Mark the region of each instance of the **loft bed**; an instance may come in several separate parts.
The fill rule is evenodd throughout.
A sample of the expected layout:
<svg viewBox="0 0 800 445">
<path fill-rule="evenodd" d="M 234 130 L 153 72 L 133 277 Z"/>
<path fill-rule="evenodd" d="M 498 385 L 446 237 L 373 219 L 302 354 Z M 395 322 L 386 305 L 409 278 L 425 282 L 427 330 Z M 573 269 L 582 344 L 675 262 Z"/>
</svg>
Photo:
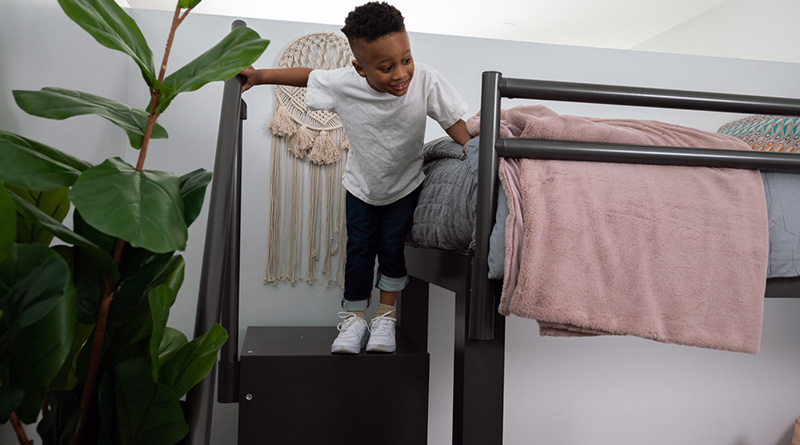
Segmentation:
<svg viewBox="0 0 800 445">
<path fill-rule="evenodd" d="M 416 240 L 406 250 L 406 260 L 411 281 L 404 294 L 427 297 L 430 283 L 456 293 L 453 425 L 453 444 L 501 444 L 503 440 L 503 398 L 505 317 L 497 312 L 503 281 L 489 278 L 490 235 L 495 224 L 498 202 L 498 167 L 501 157 L 558 160 L 751 169 L 772 172 L 800 173 L 800 155 L 770 152 L 568 141 L 500 137 L 501 98 L 515 98 L 755 114 L 800 116 L 800 100 L 765 97 L 545 81 L 503 77 L 499 72 L 485 72 L 483 76 L 474 230 L 474 247 L 451 250 L 434 247 L 420 247 Z M 768 298 L 800 298 L 800 275 L 766 279 L 764 296 Z M 401 301 L 401 326 L 413 315 L 403 313 Z"/>
<path fill-rule="evenodd" d="M 475 191 L 476 211 L 473 248 L 454 249 L 407 247 L 406 254 L 410 282 L 400 302 L 398 326 L 405 336 L 422 345 L 427 344 L 428 309 L 427 300 L 430 283 L 456 293 L 453 443 L 489 445 L 503 443 L 503 393 L 505 317 L 498 313 L 498 297 L 503 282 L 488 278 L 489 237 L 494 223 L 497 200 L 497 172 L 500 156 L 591 161 L 725 167 L 800 172 L 800 157 L 769 153 L 640 146 L 500 138 L 500 98 L 523 98 L 733 112 L 791 115 L 800 115 L 800 100 L 563 83 L 507 78 L 496 72 L 486 72 L 483 77 L 478 170 Z M 208 219 L 195 325 L 195 335 L 205 332 L 220 320 L 229 332 L 229 340 L 223 348 L 219 362 L 219 388 L 215 388 L 217 373 L 216 366 L 204 380 L 187 394 L 185 410 L 191 430 L 183 443 L 197 445 L 209 444 L 215 391 L 221 403 L 239 402 L 239 329 L 238 316 L 242 141 L 242 120 L 246 119 L 246 106 L 241 97 L 241 79 L 235 78 L 225 82 L 210 202 L 212 210 Z M 800 297 L 800 276 L 767 280 L 765 297 Z M 236 20 L 232 28 L 246 25 Z"/>
</svg>

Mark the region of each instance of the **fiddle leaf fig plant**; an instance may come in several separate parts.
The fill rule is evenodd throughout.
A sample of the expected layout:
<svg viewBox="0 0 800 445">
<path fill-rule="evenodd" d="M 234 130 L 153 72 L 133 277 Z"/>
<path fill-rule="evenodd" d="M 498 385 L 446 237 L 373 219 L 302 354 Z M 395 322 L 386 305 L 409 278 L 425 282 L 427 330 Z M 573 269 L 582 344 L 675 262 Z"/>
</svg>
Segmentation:
<svg viewBox="0 0 800 445">
<path fill-rule="evenodd" d="M 139 109 L 86 92 L 47 86 L 38 91 L 12 91 L 19 108 L 34 116 L 60 120 L 82 115 L 96 115 L 120 128 L 138 154 L 136 166 L 114 156 L 94 165 L 53 147 L 0 129 L 0 366 L 0 422 L 13 428 L 21 444 L 32 443 L 22 425 L 34 423 L 43 444 L 175 444 L 189 432 L 180 399 L 207 375 L 228 335 L 219 324 L 193 340 L 168 325 L 169 313 L 183 281 L 185 264 L 178 252 L 186 248 L 188 228 L 201 211 L 211 174 L 201 168 L 177 177 L 174 173 L 143 168 L 151 138 L 168 138 L 167 130 L 157 123 L 158 118 L 181 93 L 194 91 L 209 83 L 230 79 L 259 58 L 269 43 L 251 29 L 238 27 L 207 51 L 167 77 L 166 69 L 176 29 L 200 0 L 178 0 L 163 58 L 156 73 L 153 54 L 137 24 L 114 0 L 58 0 L 64 13 L 103 46 L 129 55 L 138 68 L 150 94 L 147 109 Z M 72 209 L 72 222 L 63 222 Z"/>
</svg>

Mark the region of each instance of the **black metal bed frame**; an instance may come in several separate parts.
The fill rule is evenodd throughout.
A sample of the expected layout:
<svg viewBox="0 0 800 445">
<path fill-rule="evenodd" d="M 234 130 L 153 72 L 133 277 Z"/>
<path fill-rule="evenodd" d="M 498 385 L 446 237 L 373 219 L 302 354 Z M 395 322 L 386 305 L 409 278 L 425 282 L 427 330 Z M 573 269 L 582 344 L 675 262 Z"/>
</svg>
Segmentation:
<svg viewBox="0 0 800 445">
<path fill-rule="evenodd" d="M 709 111 L 765 114 L 800 115 L 800 100 L 739 95 L 506 78 L 497 72 L 484 72 L 483 77 L 475 239 L 474 251 L 457 252 L 418 248 L 406 248 L 407 267 L 412 278 L 413 292 L 427 294 L 429 284 L 434 284 L 456 293 L 453 444 L 485 445 L 503 444 L 504 319 L 497 310 L 500 281 L 487 279 L 489 240 L 496 209 L 497 166 L 500 156 L 567 160 L 759 169 L 765 171 L 800 172 L 800 156 L 766 152 L 558 141 L 499 137 L 501 98 L 517 98 L 665 108 L 679 108 Z M 765 297 L 800 298 L 800 277 L 767 279 Z"/>
<path fill-rule="evenodd" d="M 499 72 L 485 72 L 483 76 L 475 249 L 471 251 L 452 251 L 407 247 L 406 254 L 411 281 L 405 292 L 425 297 L 414 301 L 415 318 L 401 314 L 400 323 L 419 341 L 427 341 L 427 308 L 419 305 L 427 300 L 429 284 L 435 284 L 456 293 L 453 444 L 502 445 L 505 319 L 496 311 L 500 282 L 487 279 L 489 238 L 496 208 L 497 163 L 500 156 L 592 161 L 721 167 L 800 172 L 800 155 L 718 150 L 499 138 L 500 98 L 517 98 L 764 114 L 800 115 L 800 100 L 765 97 L 505 78 Z M 195 336 L 205 333 L 212 324 L 222 321 L 229 334 L 229 340 L 222 351 L 219 366 L 219 402 L 238 402 L 238 330 L 242 123 L 246 116 L 246 106 L 241 97 L 241 80 L 238 76 L 226 82 L 224 88 L 208 220 L 195 325 Z M 183 444 L 209 445 L 216 375 L 216 368 L 211 373 L 187 395 L 186 408 L 190 431 Z M 768 280 L 766 297 L 800 297 L 800 277 Z M 240 19 L 232 27 L 247 26 Z"/>
</svg>

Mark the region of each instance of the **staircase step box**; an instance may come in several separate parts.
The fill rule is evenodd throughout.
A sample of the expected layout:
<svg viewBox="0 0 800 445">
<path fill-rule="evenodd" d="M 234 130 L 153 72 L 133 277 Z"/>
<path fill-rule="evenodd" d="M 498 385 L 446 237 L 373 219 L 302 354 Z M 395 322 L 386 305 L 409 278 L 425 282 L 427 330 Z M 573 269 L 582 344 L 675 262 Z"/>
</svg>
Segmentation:
<svg viewBox="0 0 800 445">
<path fill-rule="evenodd" d="M 397 331 L 397 352 L 389 354 L 361 352 L 357 355 L 335 355 L 330 353 L 330 346 L 338 332 L 335 327 L 248 327 L 240 359 L 239 445 L 315 445 L 319 444 L 376 445 L 424 445 L 427 440 L 429 367 L 429 353 L 403 335 L 401 327 Z"/>
</svg>

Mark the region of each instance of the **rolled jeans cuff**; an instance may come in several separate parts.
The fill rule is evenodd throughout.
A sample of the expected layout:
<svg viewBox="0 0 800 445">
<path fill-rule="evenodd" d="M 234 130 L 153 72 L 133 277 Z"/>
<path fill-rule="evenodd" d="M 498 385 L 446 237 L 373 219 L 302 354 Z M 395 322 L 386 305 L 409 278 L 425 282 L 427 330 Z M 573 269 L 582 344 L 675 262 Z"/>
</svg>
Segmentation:
<svg viewBox="0 0 800 445">
<path fill-rule="evenodd" d="M 402 277 L 394 278 L 379 274 L 379 277 L 376 286 L 379 289 L 388 292 L 399 292 L 403 290 L 408 283 L 409 279 L 407 275 Z"/>
<path fill-rule="evenodd" d="M 343 298 L 341 302 L 342 308 L 346 311 L 350 312 L 365 311 L 369 306 L 370 302 L 370 298 L 359 300 L 350 300 Z"/>
</svg>

